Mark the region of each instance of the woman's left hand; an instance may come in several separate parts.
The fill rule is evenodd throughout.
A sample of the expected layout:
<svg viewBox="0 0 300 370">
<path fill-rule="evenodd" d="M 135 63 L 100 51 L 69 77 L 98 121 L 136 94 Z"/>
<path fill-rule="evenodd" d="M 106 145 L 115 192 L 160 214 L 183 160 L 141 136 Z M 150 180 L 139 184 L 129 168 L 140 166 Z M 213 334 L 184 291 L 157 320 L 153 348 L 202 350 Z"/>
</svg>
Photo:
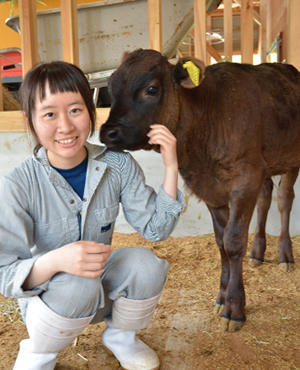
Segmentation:
<svg viewBox="0 0 300 370">
<path fill-rule="evenodd" d="M 148 143 L 152 145 L 160 145 L 160 150 L 166 170 L 165 171 L 165 176 L 163 186 L 164 191 L 170 196 L 175 199 L 177 198 L 178 172 L 178 166 L 176 145 L 177 141 L 173 134 L 163 125 L 155 124 L 150 126 L 151 129 L 148 134 L 149 139 Z"/>
<path fill-rule="evenodd" d="M 157 124 L 155 124 L 150 126 L 151 129 L 148 134 L 149 139 L 148 143 L 152 145 L 160 145 L 160 150 L 163 160 L 164 164 L 166 168 L 173 168 L 177 169 L 178 167 L 176 147 L 176 143 L 177 141 L 173 134 L 170 132 L 166 126 Z"/>
</svg>

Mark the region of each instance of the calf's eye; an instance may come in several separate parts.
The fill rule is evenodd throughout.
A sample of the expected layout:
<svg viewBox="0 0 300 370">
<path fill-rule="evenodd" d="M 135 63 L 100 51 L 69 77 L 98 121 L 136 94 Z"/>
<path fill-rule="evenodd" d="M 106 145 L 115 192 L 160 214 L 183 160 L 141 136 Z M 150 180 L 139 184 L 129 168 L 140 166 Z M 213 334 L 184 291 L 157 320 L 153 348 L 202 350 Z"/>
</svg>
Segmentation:
<svg viewBox="0 0 300 370">
<path fill-rule="evenodd" d="M 148 93 L 151 95 L 157 95 L 159 90 L 160 89 L 156 86 L 150 86 L 148 89 Z"/>
</svg>

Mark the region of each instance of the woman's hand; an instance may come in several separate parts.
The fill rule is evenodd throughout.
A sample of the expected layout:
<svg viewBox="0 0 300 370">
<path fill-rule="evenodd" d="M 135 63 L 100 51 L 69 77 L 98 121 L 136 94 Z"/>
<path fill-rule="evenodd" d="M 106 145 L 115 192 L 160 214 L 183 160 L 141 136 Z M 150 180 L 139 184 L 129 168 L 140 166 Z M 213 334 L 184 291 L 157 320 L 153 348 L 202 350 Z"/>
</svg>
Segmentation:
<svg viewBox="0 0 300 370">
<path fill-rule="evenodd" d="M 47 281 L 58 272 L 62 272 L 90 278 L 95 278 L 101 275 L 107 260 L 112 253 L 113 249 L 110 245 L 106 245 L 92 241 L 80 241 L 68 244 L 60 248 L 51 251 L 43 255 L 36 260 L 31 270 L 22 287 L 25 290 L 29 290 Z"/>
<path fill-rule="evenodd" d="M 58 271 L 66 272 L 67 273 L 92 278 L 100 276 L 103 272 L 103 268 L 112 251 L 112 247 L 101 243 L 97 243 L 93 241 L 79 241 L 64 246 L 54 251 Z"/>
<path fill-rule="evenodd" d="M 176 139 L 173 134 L 169 131 L 167 127 L 163 125 L 154 124 L 150 126 L 151 129 L 148 134 L 149 139 L 148 143 L 152 145 L 160 145 L 160 151 L 163 158 L 163 161 L 166 168 L 172 168 L 178 169 L 177 155 L 176 148 Z"/>
<path fill-rule="evenodd" d="M 150 126 L 151 129 L 148 134 L 149 139 L 148 143 L 152 145 L 160 145 L 160 150 L 163 160 L 164 164 L 166 168 L 164 181 L 163 186 L 164 191 L 170 196 L 175 199 L 177 198 L 178 174 L 178 166 L 176 146 L 177 141 L 173 134 L 168 130 L 166 126 L 162 125 L 155 124 Z"/>
</svg>

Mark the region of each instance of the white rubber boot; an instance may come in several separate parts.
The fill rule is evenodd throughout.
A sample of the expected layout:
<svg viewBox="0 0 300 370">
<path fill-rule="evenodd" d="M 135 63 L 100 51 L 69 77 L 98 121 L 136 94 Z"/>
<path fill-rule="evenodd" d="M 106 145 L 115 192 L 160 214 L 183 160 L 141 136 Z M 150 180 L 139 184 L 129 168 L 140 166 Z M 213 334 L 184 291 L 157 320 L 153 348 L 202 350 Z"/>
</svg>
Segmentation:
<svg viewBox="0 0 300 370">
<path fill-rule="evenodd" d="M 121 297 L 114 301 L 113 306 L 111 319 L 105 319 L 107 326 L 102 335 L 102 342 L 105 348 L 118 359 L 123 369 L 130 370 L 158 370 L 160 365 L 158 357 L 155 352 L 139 339 L 136 336 L 136 330 L 146 328 L 152 317 L 159 299 L 160 295 L 144 300 L 132 300 Z"/>
<path fill-rule="evenodd" d="M 56 363 L 56 358 L 59 351 L 67 347 L 81 332 L 90 322 L 94 315 L 89 317 L 73 319 L 64 317 L 57 314 L 48 307 L 38 296 L 30 298 L 27 310 L 26 319 L 26 323 L 29 339 L 21 340 L 19 352 L 13 370 L 53 370 Z"/>
</svg>

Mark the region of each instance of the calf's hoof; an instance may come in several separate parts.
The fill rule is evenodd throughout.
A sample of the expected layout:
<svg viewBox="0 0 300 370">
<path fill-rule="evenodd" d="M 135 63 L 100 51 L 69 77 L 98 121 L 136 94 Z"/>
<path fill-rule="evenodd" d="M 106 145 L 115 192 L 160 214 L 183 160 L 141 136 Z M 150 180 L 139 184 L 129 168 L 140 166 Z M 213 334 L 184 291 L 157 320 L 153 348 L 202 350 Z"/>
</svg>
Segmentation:
<svg viewBox="0 0 300 370">
<path fill-rule="evenodd" d="M 224 317 L 223 316 L 221 325 L 223 331 L 234 332 L 241 330 L 244 324 L 246 319 L 242 320 L 238 320 L 238 321 L 230 319 Z"/>
<path fill-rule="evenodd" d="M 282 262 L 283 263 L 279 263 L 279 265 L 280 269 L 284 272 L 290 272 L 294 271 L 295 267 L 295 264 L 294 263 L 290 263 Z"/>
<path fill-rule="evenodd" d="M 217 303 L 214 308 L 213 313 L 217 315 L 222 317 L 223 315 L 225 305 L 221 304 L 219 304 Z"/>
<path fill-rule="evenodd" d="M 261 260 L 256 259 L 252 257 L 250 257 L 249 261 L 249 265 L 252 267 L 258 267 L 262 265 L 263 261 Z"/>
</svg>

